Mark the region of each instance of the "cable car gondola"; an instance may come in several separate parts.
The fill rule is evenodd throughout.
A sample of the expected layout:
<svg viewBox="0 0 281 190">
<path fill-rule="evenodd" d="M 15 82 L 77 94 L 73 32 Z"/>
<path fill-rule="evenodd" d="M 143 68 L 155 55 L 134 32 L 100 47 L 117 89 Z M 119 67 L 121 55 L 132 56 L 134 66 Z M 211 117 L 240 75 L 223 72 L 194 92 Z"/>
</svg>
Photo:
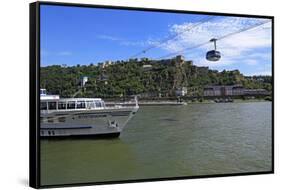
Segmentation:
<svg viewBox="0 0 281 190">
<path fill-rule="evenodd" d="M 220 60 L 221 56 L 221 53 L 220 52 L 216 50 L 216 43 L 217 39 L 213 38 L 209 41 L 212 42 L 214 42 L 214 50 L 208 51 L 206 54 L 206 59 L 209 61 L 216 61 Z"/>
</svg>

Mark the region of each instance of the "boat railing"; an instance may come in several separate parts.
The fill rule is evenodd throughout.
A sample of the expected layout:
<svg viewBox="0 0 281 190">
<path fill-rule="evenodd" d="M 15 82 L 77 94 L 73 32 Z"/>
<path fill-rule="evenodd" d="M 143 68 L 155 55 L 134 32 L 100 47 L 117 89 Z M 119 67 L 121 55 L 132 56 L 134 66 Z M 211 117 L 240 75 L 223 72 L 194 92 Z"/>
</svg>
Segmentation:
<svg viewBox="0 0 281 190">
<path fill-rule="evenodd" d="M 74 99 L 48 100 L 44 100 L 40 102 L 40 109 L 44 114 L 44 112 L 55 111 L 84 110 L 95 109 L 93 110 L 108 109 L 116 109 L 121 108 L 132 107 L 133 106 L 116 105 L 110 106 L 106 105 L 104 101 L 100 99 L 82 99 L 78 98 L 80 99 Z M 138 107 L 138 103 L 136 100 L 135 107 Z"/>
<path fill-rule="evenodd" d="M 105 105 L 104 101 L 100 100 L 83 100 L 79 99 L 77 100 L 72 99 L 68 100 L 47 100 L 41 101 L 40 106 L 41 111 L 44 110 L 50 110 L 48 111 L 55 110 L 61 110 L 59 111 L 67 110 L 86 109 L 104 109 Z"/>
</svg>

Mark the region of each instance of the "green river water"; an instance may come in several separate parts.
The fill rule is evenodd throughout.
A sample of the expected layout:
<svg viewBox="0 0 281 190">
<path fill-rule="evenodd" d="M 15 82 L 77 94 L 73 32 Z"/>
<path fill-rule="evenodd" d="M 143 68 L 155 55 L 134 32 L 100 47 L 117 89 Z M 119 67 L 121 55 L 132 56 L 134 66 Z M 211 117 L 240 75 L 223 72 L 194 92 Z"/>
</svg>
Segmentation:
<svg viewBox="0 0 281 190">
<path fill-rule="evenodd" d="M 46 185 L 112 181 L 121 180 L 144 179 L 189 176 L 267 171 L 271 170 L 271 159 L 272 117 L 271 112 L 272 106 L 271 102 L 253 102 L 249 103 L 194 104 L 189 104 L 185 106 L 153 106 L 141 107 L 133 119 L 129 122 L 119 138 L 113 139 L 74 139 L 52 140 L 41 140 L 41 185 Z"/>
</svg>

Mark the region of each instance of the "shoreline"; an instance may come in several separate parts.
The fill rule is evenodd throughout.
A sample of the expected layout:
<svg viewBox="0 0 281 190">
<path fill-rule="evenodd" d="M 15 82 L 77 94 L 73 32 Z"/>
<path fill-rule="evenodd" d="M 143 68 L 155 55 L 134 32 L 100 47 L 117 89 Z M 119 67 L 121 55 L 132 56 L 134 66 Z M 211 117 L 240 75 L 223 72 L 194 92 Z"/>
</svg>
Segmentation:
<svg viewBox="0 0 281 190">
<path fill-rule="evenodd" d="M 217 103 L 213 101 L 209 101 L 197 102 L 188 102 L 188 104 L 215 104 L 230 103 L 249 103 L 264 102 L 271 102 L 273 101 L 263 100 L 249 100 L 235 99 L 237 100 L 233 100 L 233 102 L 223 102 Z"/>
<path fill-rule="evenodd" d="M 199 101 L 193 101 L 195 102 L 189 101 L 184 101 L 180 102 L 176 101 L 157 101 L 153 100 L 149 101 L 139 101 L 138 104 L 140 106 L 181 106 L 191 104 L 212 104 L 231 103 L 246 103 L 265 102 L 272 102 L 272 101 L 261 99 L 250 99 L 246 100 L 240 99 L 234 99 L 233 102 L 220 102 L 218 103 L 213 100 L 205 100 L 201 102 Z M 106 104 L 107 105 L 111 106 L 115 105 L 126 106 L 130 106 L 135 105 L 135 102 L 133 101 L 124 102 L 116 101 L 108 101 L 110 102 L 105 102 Z"/>
</svg>

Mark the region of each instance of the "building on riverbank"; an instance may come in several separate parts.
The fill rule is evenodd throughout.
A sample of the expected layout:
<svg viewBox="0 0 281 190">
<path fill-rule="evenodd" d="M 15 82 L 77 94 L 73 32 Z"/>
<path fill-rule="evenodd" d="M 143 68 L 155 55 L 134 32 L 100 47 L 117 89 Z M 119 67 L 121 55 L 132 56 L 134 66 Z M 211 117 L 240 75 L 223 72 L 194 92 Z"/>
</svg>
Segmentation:
<svg viewBox="0 0 281 190">
<path fill-rule="evenodd" d="M 213 85 L 211 86 L 206 86 L 203 90 L 203 94 L 205 97 L 224 96 L 234 96 L 253 95 L 266 95 L 270 93 L 264 89 L 256 89 L 250 90 L 252 89 L 246 89 L 241 85 Z"/>
<path fill-rule="evenodd" d="M 242 85 L 218 85 L 214 86 L 206 86 L 204 89 L 204 96 L 228 96 L 239 95 L 243 95 L 244 93 L 244 89 Z"/>
<path fill-rule="evenodd" d="M 251 96 L 258 95 L 270 95 L 270 94 L 267 90 L 263 89 L 245 89 L 244 91 L 244 95 L 253 95 Z"/>
<path fill-rule="evenodd" d="M 270 92 L 264 89 L 247 89 L 245 88 L 241 85 L 215 85 L 211 86 L 206 86 L 203 90 L 203 95 L 206 97 L 231 96 L 258 96 L 263 95 L 261 96 L 270 95 Z"/>
<path fill-rule="evenodd" d="M 187 94 L 187 88 L 186 87 L 182 87 L 180 88 L 179 88 L 175 90 L 175 94 L 178 98 L 179 95 L 180 97 L 188 95 Z"/>
</svg>

